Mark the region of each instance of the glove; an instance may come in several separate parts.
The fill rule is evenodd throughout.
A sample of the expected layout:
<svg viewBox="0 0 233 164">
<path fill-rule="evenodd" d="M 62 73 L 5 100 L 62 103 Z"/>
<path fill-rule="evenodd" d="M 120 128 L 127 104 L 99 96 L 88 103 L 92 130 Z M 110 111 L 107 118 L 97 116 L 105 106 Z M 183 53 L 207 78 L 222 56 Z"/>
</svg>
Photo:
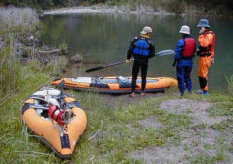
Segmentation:
<svg viewBox="0 0 233 164">
<path fill-rule="evenodd" d="M 126 59 L 125 63 L 131 63 L 133 60 L 134 59 Z"/>
<path fill-rule="evenodd" d="M 174 68 L 176 66 L 176 62 L 177 62 L 175 59 L 172 65 Z"/>
<path fill-rule="evenodd" d="M 127 64 L 131 62 L 130 59 L 126 59 L 125 62 L 126 64 L 127 62 Z"/>
<path fill-rule="evenodd" d="M 211 64 L 214 64 L 215 62 L 214 58 L 212 56 L 211 60 Z"/>
</svg>

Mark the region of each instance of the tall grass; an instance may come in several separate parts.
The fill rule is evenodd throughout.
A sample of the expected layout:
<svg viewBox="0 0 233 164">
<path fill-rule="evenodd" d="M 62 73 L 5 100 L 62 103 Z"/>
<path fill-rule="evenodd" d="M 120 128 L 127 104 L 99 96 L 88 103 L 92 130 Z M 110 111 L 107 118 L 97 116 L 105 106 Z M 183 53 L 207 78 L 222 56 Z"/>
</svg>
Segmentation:
<svg viewBox="0 0 233 164">
<path fill-rule="evenodd" d="M 17 56 L 16 49 L 20 49 L 24 47 L 21 40 L 26 36 L 33 34 L 39 25 L 39 19 L 37 13 L 33 9 L 27 8 L 0 8 L 0 38 L 3 38 L 4 46 L 0 51 L 0 105 L 8 98 L 20 92 L 24 92 L 25 88 L 32 84 L 27 83 L 32 76 L 36 77 L 40 74 L 44 74 L 46 77 L 58 75 L 67 62 L 65 58 L 59 57 L 54 57 L 47 62 L 47 64 L 40 62 L 39 59 L 42 58 L 46 59 L 46 56 L 39 56 L 39 55 L 34 47 L 27 47 L 29 51 L 24 51 L 30 59 L 26 64 L 22 64 L 19 60 L 20 56 Z"/>
<path fill-rule="evenodd" d="M 8 34 L 9 39 L 7 41 L 7 46 L 3 48 L 2 49 L 0 52 L 0 59 L 1 63 L 0 68 L 0 95 L 1 99 L 4 99 L 6 97 L 16 93 L 21 82 L 22 78 L 20 65 L 15 56 L 14 40 L 14 36 L 12 34 Z"/>
</svg>

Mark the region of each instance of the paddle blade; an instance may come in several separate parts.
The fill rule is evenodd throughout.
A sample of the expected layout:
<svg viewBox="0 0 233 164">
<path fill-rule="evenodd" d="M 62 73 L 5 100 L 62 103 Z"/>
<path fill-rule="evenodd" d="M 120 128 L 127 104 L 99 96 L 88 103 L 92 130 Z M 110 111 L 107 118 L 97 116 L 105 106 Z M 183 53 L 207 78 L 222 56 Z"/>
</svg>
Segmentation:
<svg viewBox="0 0 233 164">
<path fill-rule="evenodd" d="M 163 50 L 157 53 L 156 56 L 162 56 L 171 55 L 175 55 L 175 51 L 170 49 L 171 50 Z"/>
<path fill-rule="evenodd" d="M 85 71 L 87 72 L 87 73 L 99 70 L 105 68 L 102 66 L 98 66 L 100 67 L 91 68 Z"/>
</svg>

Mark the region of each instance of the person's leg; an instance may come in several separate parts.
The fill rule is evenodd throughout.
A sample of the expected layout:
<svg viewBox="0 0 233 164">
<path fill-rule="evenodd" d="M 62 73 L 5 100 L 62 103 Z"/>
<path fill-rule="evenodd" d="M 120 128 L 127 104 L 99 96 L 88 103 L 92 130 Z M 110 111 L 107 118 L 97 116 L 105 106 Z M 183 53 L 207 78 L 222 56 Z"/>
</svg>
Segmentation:
<svg viewBox="0 0 233 164">
<path fill-rule="evenodd" d="M 131 94 L 133 97 L 135 93 L 136 83 L 137 77 L 139 70 L 139 63 L 136 61 L 134 61 L 132 71 L 132 75 L 131 90 L 132 93 Z"/>
<path fill-rule="evenodd" d="M 185 73 L 184 75 L 185 83 L 185 87 L 189 90 L 187 91 L 192 92 L 192 83 L 191 76 L 192 66 L 189 66 L 185 67 L 185 71 L 184 69 Z"/>
<path fill-rule="evenodd" d="M 141 80 L 142 78 L 141 85 L 141 95 L 142 95 L 146 94 L 144 92 L 146 85 L 147 72 L 148 68 L 148 64 L 146 63 L 145 63 L 141 65 Z"/>
<path fill-rule="evenodd" d="M 199 61 L 198 74 L 200 87 L 202 91 L 202 92 L 199 93 L 204 93 L 204 94 L 208 93 L 208 80 L 207 82 L 208 77 L 209 69 L 211 65 L 210 61 L 208 57 L 200 57 Z"/>
<path fill-rule="evenodd" d="M 208 91 L 208 84 L 207 79 L 199 76 L 199 81 L 200 87 L 203 92 L 204 94 L 204 92 L 207 93 Z"/>
<path fill-rule="evenodd" d="M 180 95 L 183 96 L 185 88 L 184 75 L 184 67 L 178 66 L 177 65 L 176 70 L 178 83 L 178 87 L 180 92 Z"/>
</svg>

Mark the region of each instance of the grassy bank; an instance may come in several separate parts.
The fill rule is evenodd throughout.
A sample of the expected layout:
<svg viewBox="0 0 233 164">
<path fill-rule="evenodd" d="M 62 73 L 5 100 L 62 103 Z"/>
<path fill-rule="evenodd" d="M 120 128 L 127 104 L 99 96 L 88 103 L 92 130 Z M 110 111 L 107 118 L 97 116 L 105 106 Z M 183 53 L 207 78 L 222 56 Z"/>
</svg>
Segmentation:
<svg viewBox="0 0 233 164">
<path fill-rule="evenodd" d="M 23 103 L 24 99 L 37 90 L 43 85 L 47 85 L 51 80 L 54 75 L 60 73 L 61 68 L 64 68 L 65 60 L 60 57 L 54 62 L 50 62 L 46 65 L 40 62 L 35 55 L 33 47 L 27 46 L 30 50 L 25 54 L 31 59 L 26 62 L 21 62 L 22 56 L 16 53 L 23 44 L 20 40 L 22 36 L 35 33 L 34 32 L 39 23 L 38 16 L 34 10 L 26 8 L 27 9 L 18 9 L 12 8 L 10 9 L 0 9 L 0 46 L 0 87 L 0 109 L 1 113 L 0 122 L 0 139 L 1 137 L 0 145 L 1 149 L 0 154 L 0 163 L 30 163 L 30 159 L 28 157 L 32 158 L 34 155 L 21 155 L 20 151 L 24 152 L 29 151 L 31 152 L 30 147 L 34 147 L 28 141 L 28 134 L 25 129 L 20 120 L 20 109 Z M 27 145 L 27 148 L 24 146 Z"/>
<path fill-rule="evenodd" d="M 20 94 L 6 104 L 1 110 L 2 114 L 1 119 L 0 129 L 2 133 L 1 138 L 0 145 L 3 151 L 0 152 L 0 158 L 3 163 L 46 163 L 75 163 L 86 164 L 93 163 L 146 163 L 141 159 L 137 159 L 140 153 L 136 152 L 144 151 L 146 156 L 147 149 L 156 148 L 158 156 L 162 153 L 169 156 L 173 153 L 179 153 L 180 144 L 187 154 L 183 160 L 189 163 L 210 164 L 221 162 L 229 163 L 233 161 L 232 148 L 230 144 L 231 140 L 233 113 L 232 97 L 220 95 L 216 93 L 206 97 L 201 97 L 195 94 L 186 96 L 185 99 L 177 99 L 177 95 L 174 91 L 166 92 L 166 94 L 153 95 L 143 98 L 129 99 L 128 96 L 120 96 L 114 97 L 92 93 L 78 92 L 68 91 L 80 100 L 82 108 L 88 113 L 88 127 L 78 144 L 75 152 L 71 161 L 62 161 L 56 157 L 47 147 L 42 144 L 30 133 L 29 134 L 19 118 L 20 114 L 19 110 L 22 104 L 22 100 L 29 94 L 36 85 L 48 79 L 41 74 L 40 82 L 36 79 L 31 79 L 31 86 L 24 92 Z M 190 109 L 183 113 L 173 113 L 161 107 L 161 103 L 171 100 L 181 101 L 186 100 L 201 103 L 207 103 L 214 104 L 207 110 L 211 118 L 221 117 L 227 118 L 222 121 L 210 124 L 201 122 L 194 124 Z M 196 131 L 194 136 L 203 137 L 182 146 L 184 140 L 188 140 L 186 135 L 192 135 L 192 131 Z M 164 151 L 167 147 L 176 148 L 175 152 Z M 204 134 L 205 131 L 213 131 L 218 135 L 214 136 L 208 133 Z M 146 120 L 150 122 L 154 121 L 154 126 L 148 126 Z M 200 144 L 204 150 L 195 150 Z M 136 153 L 136 158 L 131 154 Z M 214 139 L 214 142 L 207 139 Z M 201 143 L 207 140 L 207 143 Z M 207 152 L 214 152 L 212 154 Z"/>
</svg>

